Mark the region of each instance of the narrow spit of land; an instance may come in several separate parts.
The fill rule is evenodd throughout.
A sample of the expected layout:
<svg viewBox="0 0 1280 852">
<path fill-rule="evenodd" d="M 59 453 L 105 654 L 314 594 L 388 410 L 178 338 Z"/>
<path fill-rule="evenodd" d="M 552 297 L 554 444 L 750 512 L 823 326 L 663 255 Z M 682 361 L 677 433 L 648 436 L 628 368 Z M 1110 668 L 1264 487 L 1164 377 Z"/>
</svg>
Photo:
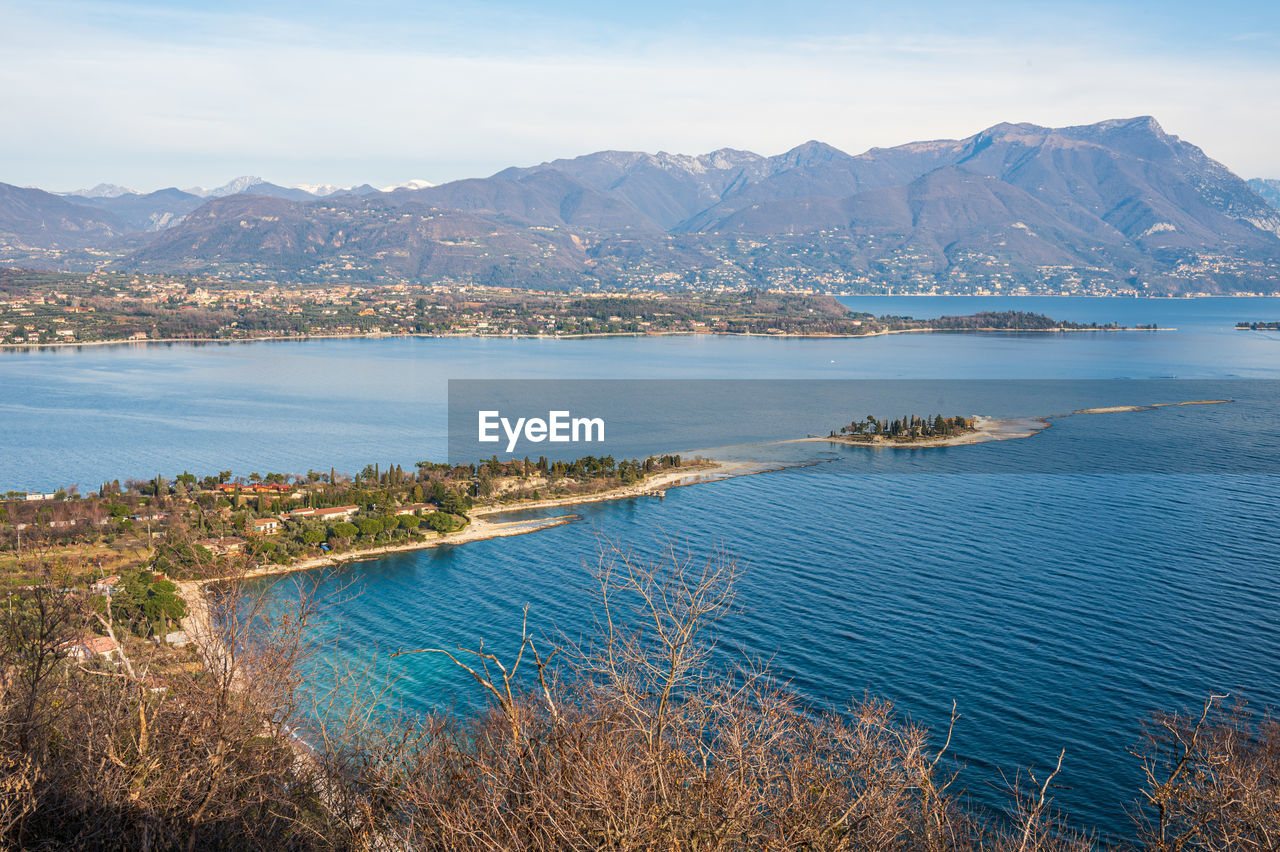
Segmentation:
<svg viewBox="0 0 1280 852">
<path fill-rule="evenodd" d="M 711 462 L 697 467 L 658 474 L 636 484 L 593 493 L 486 506 L 470 510 L 470 522 L 465 528 L 433 538 L 353 550 L 301 560 L 290 564 L 267 564 L 249 571 L 243 576 L 254 578 L 338 565 L 348 562 L 381 557 L 391 554 L 531 533 L 570 523 L 580 517 L 574 514 L 512 521 L 490 520 L 510 513 L 647 496 L 659 496 L 667 489 L 758 473 L 772 468 L 766 465 L 741 462 Z M 184 581 L 189 587 L 217 581 L 219 577 Z"/>
<path fill-rule="evenodd" d="M 319 568 L 332 568 L 346 563 L 417 550 L 533 533 L 570 523 L 581 516 L 573 514 L 513 521 L 490 520 L 508 513 L 647 496 L 660 496 L 667 489 L 766 472 L 778 467 L 764 464 L 743 462 L 710 462 L 697 468 L 672 471 L 653 476 L 640 483 L 595 493 L 485 507 L 472 510 L 470 523 L 464 529 L 434 538 L 356 550 L 302 560 L 289 564 L 268 564 L 246 571 L 239 579 L 254 579 Z M 181 620 L 181 627 L 193 641 L 203 645 L 220 641 L 212 623 L 204 587 L 210 583 L 226 582 L 228 578 L 213 577 L 177 581 L 178 592 L 187 603 L 187 615 Z"/>
</svg>

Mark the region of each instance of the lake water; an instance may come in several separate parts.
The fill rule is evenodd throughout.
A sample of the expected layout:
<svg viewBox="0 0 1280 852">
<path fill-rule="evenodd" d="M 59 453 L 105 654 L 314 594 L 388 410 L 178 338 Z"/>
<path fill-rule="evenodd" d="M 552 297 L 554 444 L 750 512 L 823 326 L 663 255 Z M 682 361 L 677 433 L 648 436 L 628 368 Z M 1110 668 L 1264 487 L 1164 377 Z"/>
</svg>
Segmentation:
<svg viewBox="0 0 1280 852">
<path fill-rule="evenodd" d="M 846 299 L 855 310 L 923 316 L 1018 308 L 1083 322 L 1157 323 L 1171 332 L 975 335 L 903 335 L 847 340 L 684 337 L 572 341 L 437 339 L 344 340 L 244 345 L 105 347 L 2 353 L 0 372 L 0 488 L 42 488 L 180 472 L 356 470 L 370 462 L 405 464 L 445 454 L 445 380 L 461 378 L 1037 380 L 1007 384 L 999 414 L 1040 415 L 1062 380 L 1084 380 L 1064 403 L 1148 402 L 1187 379 L 1200 394 L 1234 398 L 1232 405 L 1069 417 L 1030 440 L 941 450 L 877 453 L 810 443 L 735 449 L 739 455 L 823 464 L 668 491 L 667 496 L 577 507 L 581 521 L 539 533 L 358 563 L 343 577 L 364 591 L 339 607 L 332 661 L 360 662 L 381 649 L 478 642 L 502 648 L 518 635 L 520 609 L 528 602 L 532 623 L 584 630 L 585 578 L 603 536 L 652 556 L 669 537 L 696 557 L 722 549 L 748 566 L 740 590 L 742 611 L 724 623 L 726 645 L 773 657 L 778 672 L 815 701 L 841 703 L 868 690 L 891 699 L 912 719 L 942 729 L 955 701 L 961 715 L 953 744 L 965 789 L 979 806 L 1000 806 L 1001 771 L 1051 764 L 1066 749 L 1057 802 L 1076 824 L 1125 835 L 1141 769 L 1126 749 L 1138 743 L 1142 718 L 1152 710 L 1197 707 L 1210 690 L 1280 705 L 1280 560 L 1277 556 L 1280 334 L 1235 332 L 1235 321 L 1280 319 L 1280 300 L 975 299 L 874 297 Z M 400 678 L 394 696 L 412 710 L 467 706 L 476 699 L 474 685 L 441 660 L 422 655 L 386 662 Z M 652 452 L 696 448 L 664 446 L 662 423 L 677 413 L 656 411 Z M 778 440 L 789 425 L 765 423 L 758 430 Z"/>
</svg>

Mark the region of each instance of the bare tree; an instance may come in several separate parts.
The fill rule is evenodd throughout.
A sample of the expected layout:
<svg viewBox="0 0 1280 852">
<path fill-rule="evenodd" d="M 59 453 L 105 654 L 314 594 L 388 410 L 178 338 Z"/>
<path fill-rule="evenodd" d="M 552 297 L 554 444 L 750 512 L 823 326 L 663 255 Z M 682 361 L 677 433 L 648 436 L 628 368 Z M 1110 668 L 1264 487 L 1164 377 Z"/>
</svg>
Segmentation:
<svg viewBox="0 0 1280 852">
<path fill-rule="evenodd" d="M 1258 715 L 1242 702 L 1224 708 L 1225 695 L 1210 695 L 1199 715 L 1157 714 L 1149 724 L 1145 746 L 1134 753 L 1143 760 L 1146 781 L 1143 810 L 1138 813 L 1139 835 L 1148 849 L 1170 852 L 1177 850 L 1274 850 L 1280 847 L 1280 721 L 1268 714 Z"/>
<path fill-rule="evenodd" d="M 579 638 L 561 637 L 545 657 L 530 639 L 525 616 L 520 649 L 507 665 L 486 649 L 421 649 L 446 655 L 469 672 L 490 700 L 490 710 L 472 724 L 430 719 L 394 779 L 403 807 L 383 825 L 384 837 L 412 846 L 458 849 L 963 849 L 967 848 L 1038 849 L 1077 848 L 1072 838 L 1022 826 L 1021 834 L 995 832 L 967 817 L 948 790 L 952 779 L 938 768 L 943 749 L 931 749 L 925 730 L 902 723 L 889 703 L 865 697 L 839 712 L 812 707 L 777 683 L 766 666 L 749 662 L 715 665 L 714 627 L 734 609 L 733 586 L 740 568 L 723 554 L 696 561 L 671 546 L 657 563 L 639 560 L 607 543 L 595 571 L 595 634 Z M 536 678 L 523 692 L 515 680 L 525 653 L 533 654 Z M 1048 812 L 1047 780 L 1036 802 L 1038 813 Z"/>
</svg>

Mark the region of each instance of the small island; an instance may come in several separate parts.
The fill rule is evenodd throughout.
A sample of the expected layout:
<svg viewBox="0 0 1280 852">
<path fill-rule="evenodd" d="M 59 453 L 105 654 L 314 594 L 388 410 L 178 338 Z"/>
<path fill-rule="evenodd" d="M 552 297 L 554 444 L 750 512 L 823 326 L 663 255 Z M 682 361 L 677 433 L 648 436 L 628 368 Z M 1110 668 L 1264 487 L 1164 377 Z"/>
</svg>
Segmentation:
<svg viewBox="0 0 1280 852">
<path fill-rule="evenodd" d="M 921 449 L 983 443 L 1031 437 L 1050 426 L 1050 417 L 995 418 L 977 415 L 947 417 L 937 414 L 933 416 L 907 416 L 892 420 L 869 416 L 861 421 L 855 421 L 830 432 L 827 436 L 810 435 L 800 441 L 826 442 L 859 447 Z"/>
<path fill-rule="evenodd" d="M 830 432 L 826 437 L 811 435 L 796 441 L 815 441 L 876 448 L 930 448 L 983 443 L 1031 437 L 1048 428 L 1053 420 L 1078 415 L 1153 411 L 1159 408 L 1227 404 L 1231 399 L 1210 399 L 1146 404 L 1108 406 L 1080 409 L 1067 413 L 1036 417 L 998 418 L 982 416 L 907 416 L 892 420 L 882 420 L 870 415 L 861 421 L 854 421 Z"/>
<path fill-rule="evenodd" d="M 899 446 L 950 439 L 978 431 L 978 418 L 961 416 L 945 417 L 939 413 L 932 417 L 911 415 L 890 421 L 869 415 L 863 421 L 854 421 L 831 432 L 828 438 L 858 444 L 871 444 L 885 446 Z"/>
<path fill-rule="evenodd" d="M 1242 321 L 1237 323 L 1235 327 L 1236 330 L 1261 331 L 1280 331 L 1280 321 L 1262 322 L 1255 321 L 1249 322 Z"/>
</svg>

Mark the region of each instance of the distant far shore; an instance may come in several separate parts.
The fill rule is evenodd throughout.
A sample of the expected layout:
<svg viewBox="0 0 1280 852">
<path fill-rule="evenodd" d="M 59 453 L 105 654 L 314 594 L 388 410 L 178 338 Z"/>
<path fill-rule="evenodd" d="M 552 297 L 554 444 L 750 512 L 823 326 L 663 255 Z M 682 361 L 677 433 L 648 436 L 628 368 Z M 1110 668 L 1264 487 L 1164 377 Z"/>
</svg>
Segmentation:
<svg viewBox="0 0 1280 852">
<path fill-rule="evenodd" d="M 245 337 L 241 338 L 171 338 L 119 339 L 33 343 L 0 343 L 0 349 L 16 350 L 103 346 L 142 346 L 154 344 L 178 344 L 221 345 L 269 342 L 300 342 L 330 339 L 384 339 L 417 338 L 573 340 L 611 338 L 696 337 L 749 337 L 791 339 L 858 339 L 897 334 L 1035 334 L 1097 332 L 1159 332 L 1178 331 L 1173 327 L 1143 328 L 1121 326 L 1089 328 L 1057 327 L 1038 329 L 980 328 L 950 328 L 886 329 L 857 334 L 789 333 L 675 330 L 654 332 L 611 332 L 556 335 L 536 334 L 428 333 L 311 334 Z"/>
</svg>

